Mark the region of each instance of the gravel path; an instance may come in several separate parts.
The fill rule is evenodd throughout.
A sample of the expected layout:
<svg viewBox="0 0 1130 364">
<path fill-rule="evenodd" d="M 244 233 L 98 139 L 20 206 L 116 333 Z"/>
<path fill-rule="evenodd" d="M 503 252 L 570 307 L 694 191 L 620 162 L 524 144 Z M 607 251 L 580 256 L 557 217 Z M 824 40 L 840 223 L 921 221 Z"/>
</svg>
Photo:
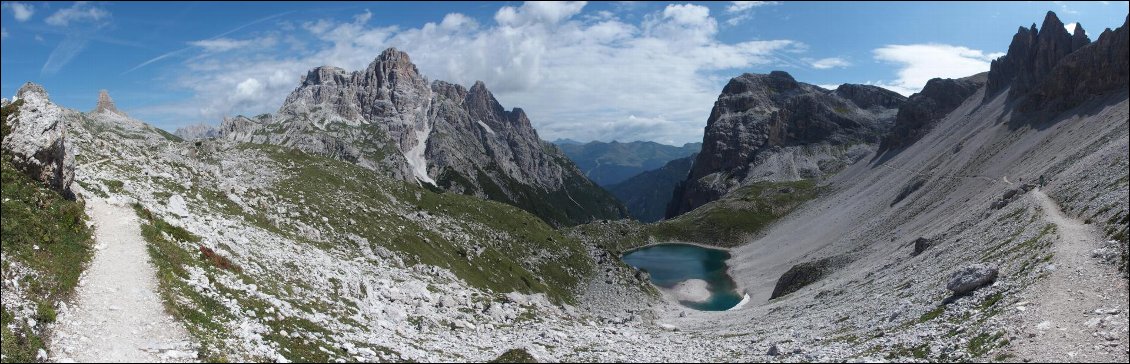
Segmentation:
<svg viewBox="0 0 1130 364">
<path fill-rule="evenodd" d="M 1047 362 L 1128 362 L 1127 312 L 1128 306 L 1127 281 L 1121 277 L 1114 266 L 1103 264 L 1091 256 L 1091 251 L 1100 247 L 1101 236 L 1092 225 L 1088 225 L 1064 215 L 1056 203 L 1039 189 L 1030 192 L 1044 210 L 1045 220 L 1056 225 L 1059 239 L 1053 246 L 1054 256 L 1051 262 L 1052 268 L 1048 277 L 1030 288 L 1016 307 L 1018 319 L 1012 351 L 1015 360 Z"/>
<path fill-rule="evenodd" d="M 101 199 L 89 199 L 89 213 L 95 224 L 96 252 L 91 265 L 83 275 L 76 293 L 76 306 L 61 310 L 51 343 L 52 360 L 62 362 L 158 362 L 194 360 L 196 356 L 188 335 L 182 326 L 166 313 L 157 292 L 155 269 L 149 261 L 146 244 L 141 235 L 139 219 L 131 208 L 111 204 Z"/>
</svg>

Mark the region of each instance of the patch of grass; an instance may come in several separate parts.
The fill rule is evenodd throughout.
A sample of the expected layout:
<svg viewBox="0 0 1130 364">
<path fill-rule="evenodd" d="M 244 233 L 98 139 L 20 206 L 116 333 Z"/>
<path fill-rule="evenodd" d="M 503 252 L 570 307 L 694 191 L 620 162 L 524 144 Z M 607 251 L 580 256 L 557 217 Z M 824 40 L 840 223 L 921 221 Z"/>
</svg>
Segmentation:
<svg viewBox="0 0 1130 364">
<path fill-rule="evenodd" d="M 1004 336 L 1004 331 L 999 331 L 992 334 L 986 333 L 982 333 L 976 336 L 968 342 L 967 349 L 970 355 L 975 358 L 981 357 L 993 349 L 1002 346 L 1007 345 L 1008 341 L 1006 340 L 1001 340 Z"/>
<path fill-rule="evenodd" d="M 53 305 L 48 302 L 41 301 L 37 303 L 37 308 L 35 316 L 34 316 L 37 322 L 46 323 L 52 323 L 56 321 L 57 315 L 56 311 Z"/>
<path fill-rule="evenodd" d="M 351 233 L 399 253 L 408 265 L 425 264 L 446 268 L 471 286 L 496 292 L 544 293 L 555 302 L 572 302 L 580 280 L 592 271 L 592 262 L 579 241 L 561 234 L 536 216 L 510 205 L 459 194 L 437 192 L 385 177 L 353 164 L 293 150 L 270 146 L 246 145 L 262 151 L 281 165 L 289 176 L 273 187 L 270 193 L 287 206 L 304 206 L 303 212 L 294 217 L 305 224 L 336 234 Z M 298 241 L 309 241 L 290 226 L 279 226 Z M 331 190 L 323 187 L 329 185 L 336 186 Z M 310 241 L 314 246 L 322 243 Z"/>
<path fill-rule="evenodd" d="M 124 186 L 124 182 L 117 180 L 105 180 L 103 183 L 105 184 L 110 192 L 118 194 L 122 193 L 123 188 Z"/>
<path fill-rule="evenodd" d="M 0 321 L 0 352 L 3 356 L 3 362 L 20 363 L 27 363 L 36 362 L 36 356 L 38 350 L 45 347 L 40 335 L 33 330 L 24 322 L 15 321 L 13 316 L 7 309 L 3 309 Z"/>
<path fill-rule="evenodd" d="M 932 310 L 925 313 L 917 320 L 917 323 L 921 324 L 935 319 L 940 316 L 945 312 L 945 306 L 941 305 Z"/>
<path fill-rule="evenodd" d="M 497 358 L 489 362 L 491 363 L 537 363 L 538 361 L 529 353 L 523 349 L 510 349 L 502 354 Z"/>
<path fill-rule="evenodd" d="M 843 335 L 832 338 L 833 341 L 843 342 L 850 345 L 853 345 L 857 344 L 861 341 L 859 337 L 853 334 L 846 334 L 848 335 Z"/>
<path fill-rule="evenodd" d="M 994 356 L 993 361 L 998 362 L 1003 362 L 1015 357 L 1015 355 L 1005 352 L 1007 353 L 1000 353 Z"/>
<path fill-rule="evenodd" d="M 821 191 L 812 180 L 803 180 L 791 182 L 760 182 L 739 189 L 719 200 L 711 202 L 676 218 L 646 226 L 646 233 L 660 241 L 682 241 L 727 247 L 736 246 L 790 212 L 799 205 L 816 197 Z"/>
<path fill-rule="evenodd" d="M 152 262 L 157 269 L 159 292 L 167 312 L 174 317 L 185 323 L 185 327 L 201 346 L 199 355 L 205 362 L 226 362 L 227 358 L 222 353 L 228 352 L 224 343 L 226 335 L 225 320 L 232 318 L 224 305 L 214 299 L 200 294 L 186 282 L 189 277 L 188 268 L 193 267 L 204 268 L 203 261 L 192 256 L 181 244 L 194 244 L 199 242 L 200 238 L 178 227 L 172 226 L 138 204 L 134 204 L 134 209 L 142 219 L 141 234 L 148 244 L 147 249 Z"/>
<path fill-rule="evenodd" d="M 993 294 L 988 297 L 982 302 L 980 306 L 982 310 L 986 310 L 992 307 L 997 303 L 1004 297 L 1002 293 L 998 292 Z"/>
<path fill-rule="evenodd" d="M 26 288 L 26 299 L 37 304 L 35 318 L 43 322 L 54 321 L 53 303 L 65 299 L 71 295 L 82 271 L 92 256 L 92 231 L 86 224 L 88 219 L 82 202 L 72 200 L 32 178 L 16 167 L 9 150 L 1 150 L 0 155 L 0 238 L 0 249 L 8 260 L 18 263 L 38 273 L 40 278 L 18 282 Z M 36 351 L 43 347 L 43 326 L 33 329 L 23 322 L 11 323 L 17 319 L 5 309 L 4 314 L 2 354 L 10 361 L 34 361 Z M 8 120 L 17 116 L 22 99 L 0 109 L 0 135 L 5 138 L 10 131 Z M 4 269 L 10 269 L 6 263 Z"/>
<path fill-rule="evenodd" d="M 175 142 L 182 142 L 185 141 L 181 138 L 164 130 L 160 128 L 153 127 L 153 128 L 156 132 L 167 140 Z"/>
<path fill-rule="evenodd" d="M 892 348 L 892 350 L 888 352 L 886 359 L 892 360 L 895 359 L 911 357 L 918 359 L 926 359 L 931 352 L 929 345 L 929 343 L 925 343 L 911 347 L 907 347 L 900 344 Z"/>
</svg>

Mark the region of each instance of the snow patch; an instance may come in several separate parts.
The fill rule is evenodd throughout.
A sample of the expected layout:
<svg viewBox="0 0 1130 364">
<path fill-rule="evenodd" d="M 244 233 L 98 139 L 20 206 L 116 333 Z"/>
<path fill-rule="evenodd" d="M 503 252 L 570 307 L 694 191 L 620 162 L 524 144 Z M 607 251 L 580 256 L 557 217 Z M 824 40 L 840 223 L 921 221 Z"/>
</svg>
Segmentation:
<svg viewBox="0 0 1130 364">
<path fill-rule="evenodd" d="M 492 135 L 496 135 L 492 128 L 490 128 L 487 124 L 480 120 L 476 120 L 477 124 L 479 125 L 489 133 Z"/>
<path fill-rule="evenodd" d="M 423 130 L 414 128 L 412 129 L 416 136 L 417 144 L 406 153 L 405 156 L 415 175 L 419 181 L 429 183 L 435 186 L 435 182 L 427 173 L 427 162 L 425 156 L 426 146 L 427 140 L 430 135 L 432 129 L 432 125 L 425 121 Z"/>
<path fill-rule="evenodd" d="M 751 298 L 750 298 L 749 294 L 744 294 L 744 295 L 741 301 L 730 309 L 727 309 L 727 311 L 732 311 L 740 309 L 744 306 L 749 302 Z"/>
</svg>

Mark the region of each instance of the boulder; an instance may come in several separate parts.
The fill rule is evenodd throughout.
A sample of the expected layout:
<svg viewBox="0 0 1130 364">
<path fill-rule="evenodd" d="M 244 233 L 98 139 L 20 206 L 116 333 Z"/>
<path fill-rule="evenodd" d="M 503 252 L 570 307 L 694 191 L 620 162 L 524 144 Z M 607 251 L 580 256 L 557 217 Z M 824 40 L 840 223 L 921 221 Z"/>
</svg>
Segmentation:
<svg viewBox="0 0 1130 364">
<path fill-rule="evenodd" d="M 174 214 L 181 217 L 185 217 L 189 215 L 187 208 L 186 202 L 182 196 L 178 194 L 175 194 L 169 197 L 167 206 L 170 213 Z"/>
<path fill-rule="evenodd" d="M 954 292 L 955 296 L 967 293 L 993 282 L 997 277 L 998 273 L 998 269 L 995 265 L 982 263 L 979 263 L 966 266 L 952 273 L 947 284 L 947 289 Z"/>
<path fill-rule="evenodd" d="M 30 176 L 45 183 L 51 188 L 62 193 L 66 196 L 71 196 L 70 185 L 74 178 L 74 151 L 66 141 L 67 128 L 69 124 L 80 121 L 80 115 L 76 112 L 62 108 L 52 103 L 42 86 L 28 82 L 18 90 L 16 100 L 7 106 L 11 114 L 6 113 L 4 122 L 8 128 L 2 142 L 3 148 L 12 154 L 15 166 Z"/>
<path fill-rule="evenodd" d="M 920 237 L 914 240 L 914 250 L 911 256 L 916 256 L 920 254 L 933 245 L 933 241 L 924 237 Z"/>
<path fill-rule="evenodd" d="M 801 263 L 793 266 L 780 277 L 777 282 L 771 295 L 770 299 L 774 299 L 791 293 L 799 290 L 804 287 L 821 279 L 837 269 L 838 269 L 849 263 L 849 258 L 842 256 L 834 256 L 813 261 Z"/>
</svg>

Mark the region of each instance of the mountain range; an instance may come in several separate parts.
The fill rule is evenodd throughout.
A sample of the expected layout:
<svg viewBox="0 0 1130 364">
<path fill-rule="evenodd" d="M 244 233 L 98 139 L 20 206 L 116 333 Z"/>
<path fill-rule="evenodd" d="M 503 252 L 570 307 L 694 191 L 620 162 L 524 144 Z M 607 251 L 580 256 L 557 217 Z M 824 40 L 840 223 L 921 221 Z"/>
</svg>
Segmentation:
<svg viewBox="0 0 1130 364">
<path fill-rule="evenodd" d="M 1041 25 L 1018 28 L 1005 55 L 993 61 L 988 72 L 955 79 L 933 79 L 909 98 L 875 86 L 844 84 L 832 90 L 799 81 L 785 71 L 738 74 L 723 87 L 706 120 L 702 145 L 544 142 L 522 108 L 505 109 L 481 81 L 468 87 L 424 78 L 406 54 L 390 47 L 359 71 L 323 66 L 308 71 L 275 113 L 227 118 L 216 128 L 188 127 L 171 134 L 119 111 L 107 92 L 99 92 L 95 109 L 85 113 L 56 105 L 42 86 L 28 82 L 1 105 L 3 354 L 5 361 L 536 361 L 806 362 L 819 361 L 1128 361 L 1130 294 L 1126 288 L 1130 204 L 1130 19 L 1091 40 L 1079 24 L 1069 33 L 1056 14 L 1048 11 Z M 643 247 L 671 242 L 724 249 L 725 270 L 743 301 L 727 311 L 697 311 L 680 303 L 685 286 L 653 286 L 650 272 L 631 268 L 620 258 Z"/>
<path fill-rule="evenodd" d="M 643 172 L 658 169 L 673 160 L 685 157 L 698 152 L 702 148 L 702 143 L 687 143 L 680 147 L 673 146 L 647 141 L 638 141 L 626 143 L 622 143 L 615 141 L 607 143 L 596 141 L 581 144 L 581 143 L 560 140 L 554 142 L 577 166 L 588 178 L 599 185 L 607 188 Z"/>
</svg>

